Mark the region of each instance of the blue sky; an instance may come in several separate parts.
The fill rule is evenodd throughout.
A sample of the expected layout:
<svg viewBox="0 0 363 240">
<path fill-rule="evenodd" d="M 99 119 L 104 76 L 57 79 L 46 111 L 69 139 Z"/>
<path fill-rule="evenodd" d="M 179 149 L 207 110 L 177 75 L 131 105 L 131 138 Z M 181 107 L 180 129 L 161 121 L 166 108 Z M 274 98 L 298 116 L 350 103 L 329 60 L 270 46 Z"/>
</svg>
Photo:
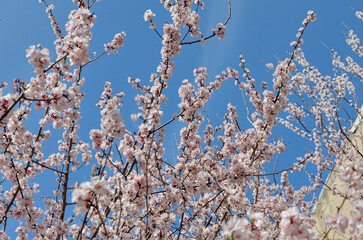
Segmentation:
<svg viewBox="0 0 363 240">
<path fill-rule="evenodd" d="M 291 50 L 290 41 L 295 40 L 295 36 L 308 10 L 312 10 L 317 13 L 318 20 L 308 26 L 303 38 L 305 42 L 303 48 L 309 61 L 324 73 L 331 74 L 331 62 L 330 53 L 321 43 L 338 51 L 342 56 L 353 55 L 345 42 L 343 21 L 349 27 L 355 30 L 357 34 L 362 33 L 362 22 L 355 17 L 352 8 L 363 10 L 363 0 L 307 0 L 303 1 L 291 0 L 232 0 L 232 17 L 227 26 L 227 33 L 224 40 L 210 39 L 203 45 L 198 44 L 182 47 L 182 53 L 174 59 L 176 66 L 173 77 L 169 82 L 170 88 L 166 90 L 170 101 L 164 108 L 165 121 L 169 119 L 174 112 L 178 112 L 177 105 L 180 100 L 177 96 L 177 90 L 183 79 L 193 79 L 193 68 L 207 67 L 210 80 L 229 66 L 238 70 L 239 55 L 243 54 L 247 61 L 246 65 L 257 80 L 271 82 L 272 78 L 265 68 L 264 60 L 276 64 L 276 58 L 285 59 Z M 120 49 L 119 54 L 105 56 L 85 69 L 84 74 L 86 81 L 84 89 L 86 96 L 82 106 L 82 116 L 80 134 L 88 142 L 88 133 L 90 129 L 99 128 L 100 113 L 95 105 L 103 89 L 104 81 L 110 81 L 115 92 L 124 91 L 126 95 L 121 112 L 126 121 L 126 126 L 132 130 L 138 129 L 128 116 L 138 111 L 133 99 L 136 93 L 127 83 L 127 77 L 140 78 L 144 84 L 148 84 L 150 74 L 154 72 L 161 59 L 160 54 L 161 43 L 160 39 L 143 19 L 144 10 L 151 9 L 156 15 L 155 20 L 157 28 L 161 33 L 163 24 L 167 21 L 171 22 L 167 11 L 163 9 L 159 0 L 133 0 L 129 1 L 105 0 L 92 7 L 97 19 L 94 29 L 94 37 L 91 43 L 91 51 L 103 52 L 103 44 L 111 41 L 115 33 L 123 31 L 127 34 L 124 47 Z M 55 61 L 53 43 L 55 39 L 43 4 L 39 4 L 37 0 L 0 0 L 0 81 L 10 82 L 15 77 L 28 82 L 34 73 L 25 56 L 25 50 L 31 45 L 41 44 L 51 50 L 51 58 Z M 209 115 L 213 117 L 214 124 L 220 124 L 217 115 L 222 118 L 228 102 L 232 102 L 238 109 L 241 116 L 245 116 L 241 94 L 231 81 L 224 84 L 221 90 L 214 94 L 207 108 Z M 201 13 L 201 31 L 207 37 L 218 22 L 224 22 L 228 14 L 227 0 L 206 1 L 206 8 Z M 71 0 L 48 0 L 47 4 L 55 4 L 54 14 L 64 29 L 69 11 L 75 7 Z M 174 144 L 174 134 L 178 135 L 178 130 L 181 124 L 174 123 L 168 131 L 165 145 L 171 158 Z M 89 180 L 88 172 L 84 172 L 79 181 Z M 249 127 L 248 122 L 242 118 L 242 125 L 245 129 Z M 294 152 L 303 153 L 305 149 L 295 148 Z M 281 130 L 281 135 L 289 133 L 285 130 Z M 293 158 L 293 155 L 284 155 L 288 158 Z"/>
</svg>

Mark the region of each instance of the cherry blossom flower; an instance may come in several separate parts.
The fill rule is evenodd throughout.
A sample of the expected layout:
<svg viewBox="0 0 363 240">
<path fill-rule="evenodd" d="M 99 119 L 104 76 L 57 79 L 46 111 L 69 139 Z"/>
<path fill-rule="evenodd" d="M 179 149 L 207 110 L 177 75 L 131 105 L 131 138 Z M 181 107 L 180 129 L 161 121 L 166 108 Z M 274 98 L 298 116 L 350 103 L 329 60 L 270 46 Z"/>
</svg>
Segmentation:
<svg viewBox="0 0 363 240">
<path fill-rule="evenodd" d="M 326 222 L 327 226 L 332 228 L 335 229 L 339 230 L 341 233 L 345 233 L 347 226 L 348 228 L 348 223 L 349 221 L 347 217 L 340 213 L 338 213 L 333 217 L 329 215 L 326 216 Z"/>
<path fill-rule="evenodd" d="M 299 213 L 299 211 L 297 207 L 292 207 L 281 213 L 281 224 L 280 222 L 281 230 L 281 239 L 316 239 L 312 230 L 305 220 L 305 217 Z"/>
<path fill-rule="evenodd" d="M 31 46 L 26 51 L 26 57 L 27 57 L 30 59 L 27 61 L 31 64 L 33 64 L 34 70 L 37 74 L 43 74 L 46 67 L 46 66 L 50 64 L 49 51 L 48 49 L 44 48 L 40 45 L 36 46 L 40 49 L 36 49 L 35 45 Z"/>
<path fill-rule="evenodd" d="M 226 28 L 224 24 L 220 23 L 218 23 L 216 27 L 217 28 L 212 29 L 212 32 L 216 34 L 217 35 L 219 40 L 223 39 L 226 32 Z"/>
<path fill-rule="evenodd" d="M 105 50 L 109 55 L 111 51 L 113 53 L 118 53 L 118 48 L 123 47 L 124 43 L 124 38 L 126 35 L 126 33 L 124 32 L 122 32 L 115 35 L 113 40 L 109 43 L 104 45 L 105 49 Z"/>
<path fill-rule="evenodd" d="M 147 11 L 146 9 L 146 13 L 145 11 L 143 18 L 144 16 L 144 21 L 152 21 L 152 17 L 156 16 L 155 15 L 149 8 Z"/>
<path fill-rule="evenodd" d="M 92 202 L 95 195 L 105 195 L 109 193 L 108 189 L 104 187 L 106 183 L 107 182 L 99 177 L 92 177 L 91 182 L 84 182 L 76 189 L 72 192 L 72 201 L 77 203 L 77 204 L 74 210 L 75 214 L 77 215 L 86 213 L 90 208 L 92 206 Z"/>
</svg>

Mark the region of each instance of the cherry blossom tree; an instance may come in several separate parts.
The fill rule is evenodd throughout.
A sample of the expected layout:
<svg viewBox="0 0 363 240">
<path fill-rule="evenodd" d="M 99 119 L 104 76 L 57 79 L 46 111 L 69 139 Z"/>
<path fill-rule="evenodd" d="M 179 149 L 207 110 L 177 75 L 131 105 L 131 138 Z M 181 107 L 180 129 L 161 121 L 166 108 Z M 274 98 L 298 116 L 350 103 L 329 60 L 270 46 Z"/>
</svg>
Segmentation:
<svg viewBox="0 0 363 240">
<path fill-rule="evenodd" d="M 104 52 L 97 55 L 90 54 L 89 48 L 96 16 L 90 9 L 101 0 L 73 0 L 75 9 L 69 13 L 68 21 L 63 31 L 53 13 L 54 6 L 40 0 L 45 7 L 56 37 L 55 46 L 56 56 L 50 56 L 50 51 L 40 45 L 28 47 L 25 54 L 34 69 L 34 77 L 27 81 L 14 78 L 11 89 L 6 82 L 2 82 L 0 96 L 1 149 L 0 164 L 2 186 L 0 198 L 0 239 L 9 239 L 7 230 L 12 220 L 16 219 L 18 239 L 284 239 L 327 239 L 330 230 L 348 231 L 353 240 L 362 237 L 363 211 L 362 190 L 363 156 L 358 144 L 350 140 L 350 123 L 362 114 L 359 110 L 361 102 L 359 87 L 363 78 L 363 70 L 352 57 L 342 58 L 331 49 L 334 76 L 324 75 L 306 59 L 302 49 L 304 33 L 318 17 L 310 10 L 297 31 L 296 41 L 291 42 L 291 52 L 289 58 L 266 64 L 272 74 L 270 82 L 258 81 L 248 67 L 248 61 L 241 56 L 238 69 L 228 68 L 210 81 L 207 68 L 203 67 L 192 70 L 195 80 L 172 81 L 173 70 L 177 67 L 172 58 L 182 53 L 182 49 L 192 44 L 207 44 L 210 38 L 224 39 L 231 14 L 231 1 L 227 0 L 229 10 L 225 21 L 217 24 L 209 33 L 202 33 L 199 27 L 200 15 L 205 3 L 198 0 L 160 0 L 166 10 L 171 14 L 172 22 L 159 26 L 155 19 L 158 15 L 147 9 L 143 18 L 161 42 L 161 62 L 148 81 L 130 77 L 128 83 L 140 93 L 135 98 L 139 108 L 130 118 L 137 123 L 138 129 L 126 127 L 122 110 L 124 92 L 113 93 L 110 82 L 106 82 L 98 103 L 101 116 L 100 128 L 90 130 L 87 138 L 78 134 L 82 113 L 80 105 L 86 93 L 81 88 L 88 83 L 82 74 L 92 62 L 117 53 L 127 40 L 126 33 L 116 33 L 114 39 L 104 45 Z M 313 231 L 315 222 L 314 209 L 319 191 L 325 185 L 323 176 L 333 168 L 348 186 L 345 192 L 330 189 L 344 198 L 341 207 L 349 201 L 357 210 L 349 215 L 342 214 L 339 207 L 335 216 L 327 216 L 326 221 L 329 231 L 320 234 Z M 213 94 L 226 81 L 233 81 L 244 97 L 247 115 L 239 116 L 236 106 L 229 104 L 220 124 L 212 122 L 204 108 Z M 274 139 L 273 132 L 277 126 L 284 126 L 307 141 L 312 147 L 303 156 L 290 160 L 285 169 L 275 169 L 278 158 L 289 146 L 281 139 Z M 171 84 L 179 84 L 180 103 L 167 121 L 163 121 L 163 106 L 169 101 L 164 91 Z M 178 135 L 176 152 L 171 154 L 164 146 L 166 129 L 176 122 L 184 123 Z M 44 195 L 39 190 L 39 177 L 48 173 L 58 182 L 51 194 Z M 359 58 L 363 58 L 363 48 L 353 30 L 347 28 L 347 43 Z M 295 188 L 292 178 L 299 172 L 306 172 L 311 183 Z M 81 168 L 91 164 L 90 181 L 78 182 L 76 177 Z M 26 119 L 41 113 L 38 130 L 32 131 Z M 47 155 L 42 147 L 47 143 L 58 144 L 58 152 Z M 63 138 L 55 143 L 52 136 L 60 132 Z M 172 154 L 178 159 L 175 164 L 167 159 Z M 363 12 L 355 11 L 357 17 L 363 21 Z M 249 124 L 241 126 L 240 119 L 247 119 Z"/>
</svg>

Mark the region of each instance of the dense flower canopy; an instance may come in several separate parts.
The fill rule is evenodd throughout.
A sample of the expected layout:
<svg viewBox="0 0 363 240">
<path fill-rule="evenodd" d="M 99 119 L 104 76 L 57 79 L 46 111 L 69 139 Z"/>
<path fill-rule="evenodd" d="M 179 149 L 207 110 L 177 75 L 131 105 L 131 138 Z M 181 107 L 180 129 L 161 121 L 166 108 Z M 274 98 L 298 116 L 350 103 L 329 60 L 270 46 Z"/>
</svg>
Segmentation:
<svg viewBox="0 0 363 240">
<path fill-rule="evenodd" d="M 229 13 L 224 22 L 217 22 L 208 34 L 200 29 L 201 14 L 206 3 L 198 0 L 160 1 L 173 20 L 158 26 L 155 13 L 148 9 L 142 17 L 161 41 L 160 62 L 147 81 L 129 76 L 128 82 L 138 93 L 134 98 L 139 108 L 131 116 L 124 116 L 122 111 L 124 92 L 114 93 L 110 82 L 105 81 L 104 89 L 97 104 L 101 117 L 99 129 L 91 129 L 87 137 L 80 135 L 81 104 L 86 94 L 82 87 L 89 84 L 83 74 L 94 61 L 101 61 L 105 55 L 118 53 L 127 41 L 126 32 L 116 33 L 110 42 L 104 44 L 104 51 L 95 55 L 89 51 L 97 18 L 91 7 L 99 1 L 73 0 L 75 9 L 70 12 L 64 30 L 53 14 L 55 7 L 43 0 L 39 0 L 45 7 L 55 35 L 55 56 L 51 56 L 51 51 L 39 44 L 30 46 L 25 54 L 35 73 L 29 81 L 14 79 L 10 91 L 6 82 L 2 83 L 0 93 L 1 152 L 0 169 L 3 186 L 0 196 L 0 239 L 9 239 L 7 228 L 12 219 L 17 220 L 18 239 L 152 239 L 327 239 L 332 230 L 347 234 L 354 240 L 362 237 L 363 211 L 362 191 L 363 155 L 358 143 L 352 141 L 348 123 L 362 115 L 360 111 L 363 70 L 353 58 L 348 56 L 343 59 L 331 49 L 334 75 L 325 76 L 305 58 L 303 35 L 318 17 L 313 11 L 309 11 L 291 44 L 291 52 L 286 59 L 265 64 L 272 73 L 270 82 L 256 80 L 248 67 L 248 62 L 241 54 L 238 70 L 228 67 L 211 80 L 206 67 L 200 67 L 190 71 L 194 76 L 193 80 L 172 81 L 174 71 L 178 66 L 174 60 L 189 45 L 208 42 L 211 38 L 224 39 L 231 14 L 231 2 L 227 1 Z M 334 216 L 326 215 L 327 232 L 317 232 L 314 228 L 316 221 L 314 207 L 318 200 L 316 194 L 324 184 L 323 175 L 334 167 L 340 179 L 348 187 L 343 191 L 328 186 L 333 193 L 344 198 Z M 205 108 L 212 96 L 227 81 L 232 81 L 243 96 L 247 116 L 241 116 L 235 103 L 228 104 L 225 114 L 219 123 L 212 122 Z M 281 170 L 275 169 L 278 158 L 289 146 L 283 139 L 274 139 L 274 130 L 283 125 L 312 146 L 304 156 L 293 159 Z M 166 129 L 178 121 L 183 126 L 178 130 L 177 145 L 173 151 L 165 147 Z M 164 107 L 168 102 L 167 87 L 178 84 L 179 103 L 172 113 L 164 113 Z M 40 176 L 51 173 L 57 184 L 49 195 L 44 196 L 36 183 Z M 347 43 L 360 59 L 363 55 L 363 48 L 353 30 L 348 29 Z M 306 172 L 311 182 L 300 187 L 295 186 L 293 177 L 299 172 Z M 84 165 L 92 165 L 88 180 L 78 183 L 77 174 Z M 34 131 L 27 125 L 29 116 L 38 116 L 39 127 Z M 47 154 L 43 147 L 49 142 L 57 145 L 58 152 Z M 341 207 L 349 202 L 355 210 L 346 215 L 340 211 Z M 125 125 L 125 117 L 134 120 L 136 128 Z M 61 140 L 52 142 L 53 135 L 61 134 Z M 363 12 L 355 11 L 358 18 L 362 20 Z M 247 119 L 248 124 L 242 125 L 240 119 Z M 170 156 L 175 157 L 175 162 L 170 161 Z"/>
</svg>

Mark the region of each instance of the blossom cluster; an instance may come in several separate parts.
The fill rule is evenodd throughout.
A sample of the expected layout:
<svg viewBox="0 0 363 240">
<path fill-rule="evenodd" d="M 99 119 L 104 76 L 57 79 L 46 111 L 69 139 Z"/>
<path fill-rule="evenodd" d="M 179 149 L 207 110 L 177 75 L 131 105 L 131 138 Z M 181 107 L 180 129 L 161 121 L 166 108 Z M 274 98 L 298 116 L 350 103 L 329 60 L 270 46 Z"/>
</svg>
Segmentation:
<svg viewBox="0 0 363 240">
<path fill-rule="evenodd" d="M 94 198 L 95 198 L 99 195 L 105 195 L 109 194 L 109 192 L 107 188 L 105 188 L 106 181 L 101 179 L 98 177 L 92 177 L 91 182 L 84 182 L 76 189 L 72 192 L 72 201 L 77 203 L 75 208 L 74 211 L 77 216 L 81 213 L 86 213 L 94 203 Z"/>
<path fill-rule="evenodd" d="M 115 35 L 113 40 L 109 43 L 104 45 L 105 49 L 105 51 L 109 54 L 110 52 L 114 53 L 118 53 L 118 48 L 123 47 L 124 43 L 124 38 L 126 35 L 126 33 L 124 32 L 122 32 Z"/>
<path fill-rule="evenodd" d="M 247 216 L 250 219 L 244 218 L 240 219 L 236 217 L 229 220 L 223 227 L 223 235 L 229 238 L 239 240 L 246 240 L 253 239 L 257 240 L 264 239 L 268 239 L 268 233 L 264 230 L 265 218 L 263 213 L 248 213 Z"/>
<path fill-rule="evenodd" d="M 29 59 L 28 63 L 33 64 L 34 70 L 37 74 L 43 74 L 46 67 L 50 62 L 49 54 L 49 50 L 45 48 L 41 48 L 43 47 L 40 45 L 36 46 L 40 49 L 36 49 L 35 45 L 31 46 L 26 51 L 26 57 L 30 58 Z"/>
<path fill-rule="evenodd" d="M 144 21 L 150 21 L 150 27 L 151 29 L 155 29 L 156 26 L 155 21 L 154 23 L 152 19 L 155 15 L 149 8 L 144 14 Z"/>
<path fill-rule="evenodd" d="M 219 22 L 216 26 L 216 28 L 214 28 L 213 27 L 212 32 L 218 36 L 218 39 L 221 39 L 219 40 L 223 39 L 226 33 L 226 28 L 224 24 L 220 23 Z"/>
</svg>

